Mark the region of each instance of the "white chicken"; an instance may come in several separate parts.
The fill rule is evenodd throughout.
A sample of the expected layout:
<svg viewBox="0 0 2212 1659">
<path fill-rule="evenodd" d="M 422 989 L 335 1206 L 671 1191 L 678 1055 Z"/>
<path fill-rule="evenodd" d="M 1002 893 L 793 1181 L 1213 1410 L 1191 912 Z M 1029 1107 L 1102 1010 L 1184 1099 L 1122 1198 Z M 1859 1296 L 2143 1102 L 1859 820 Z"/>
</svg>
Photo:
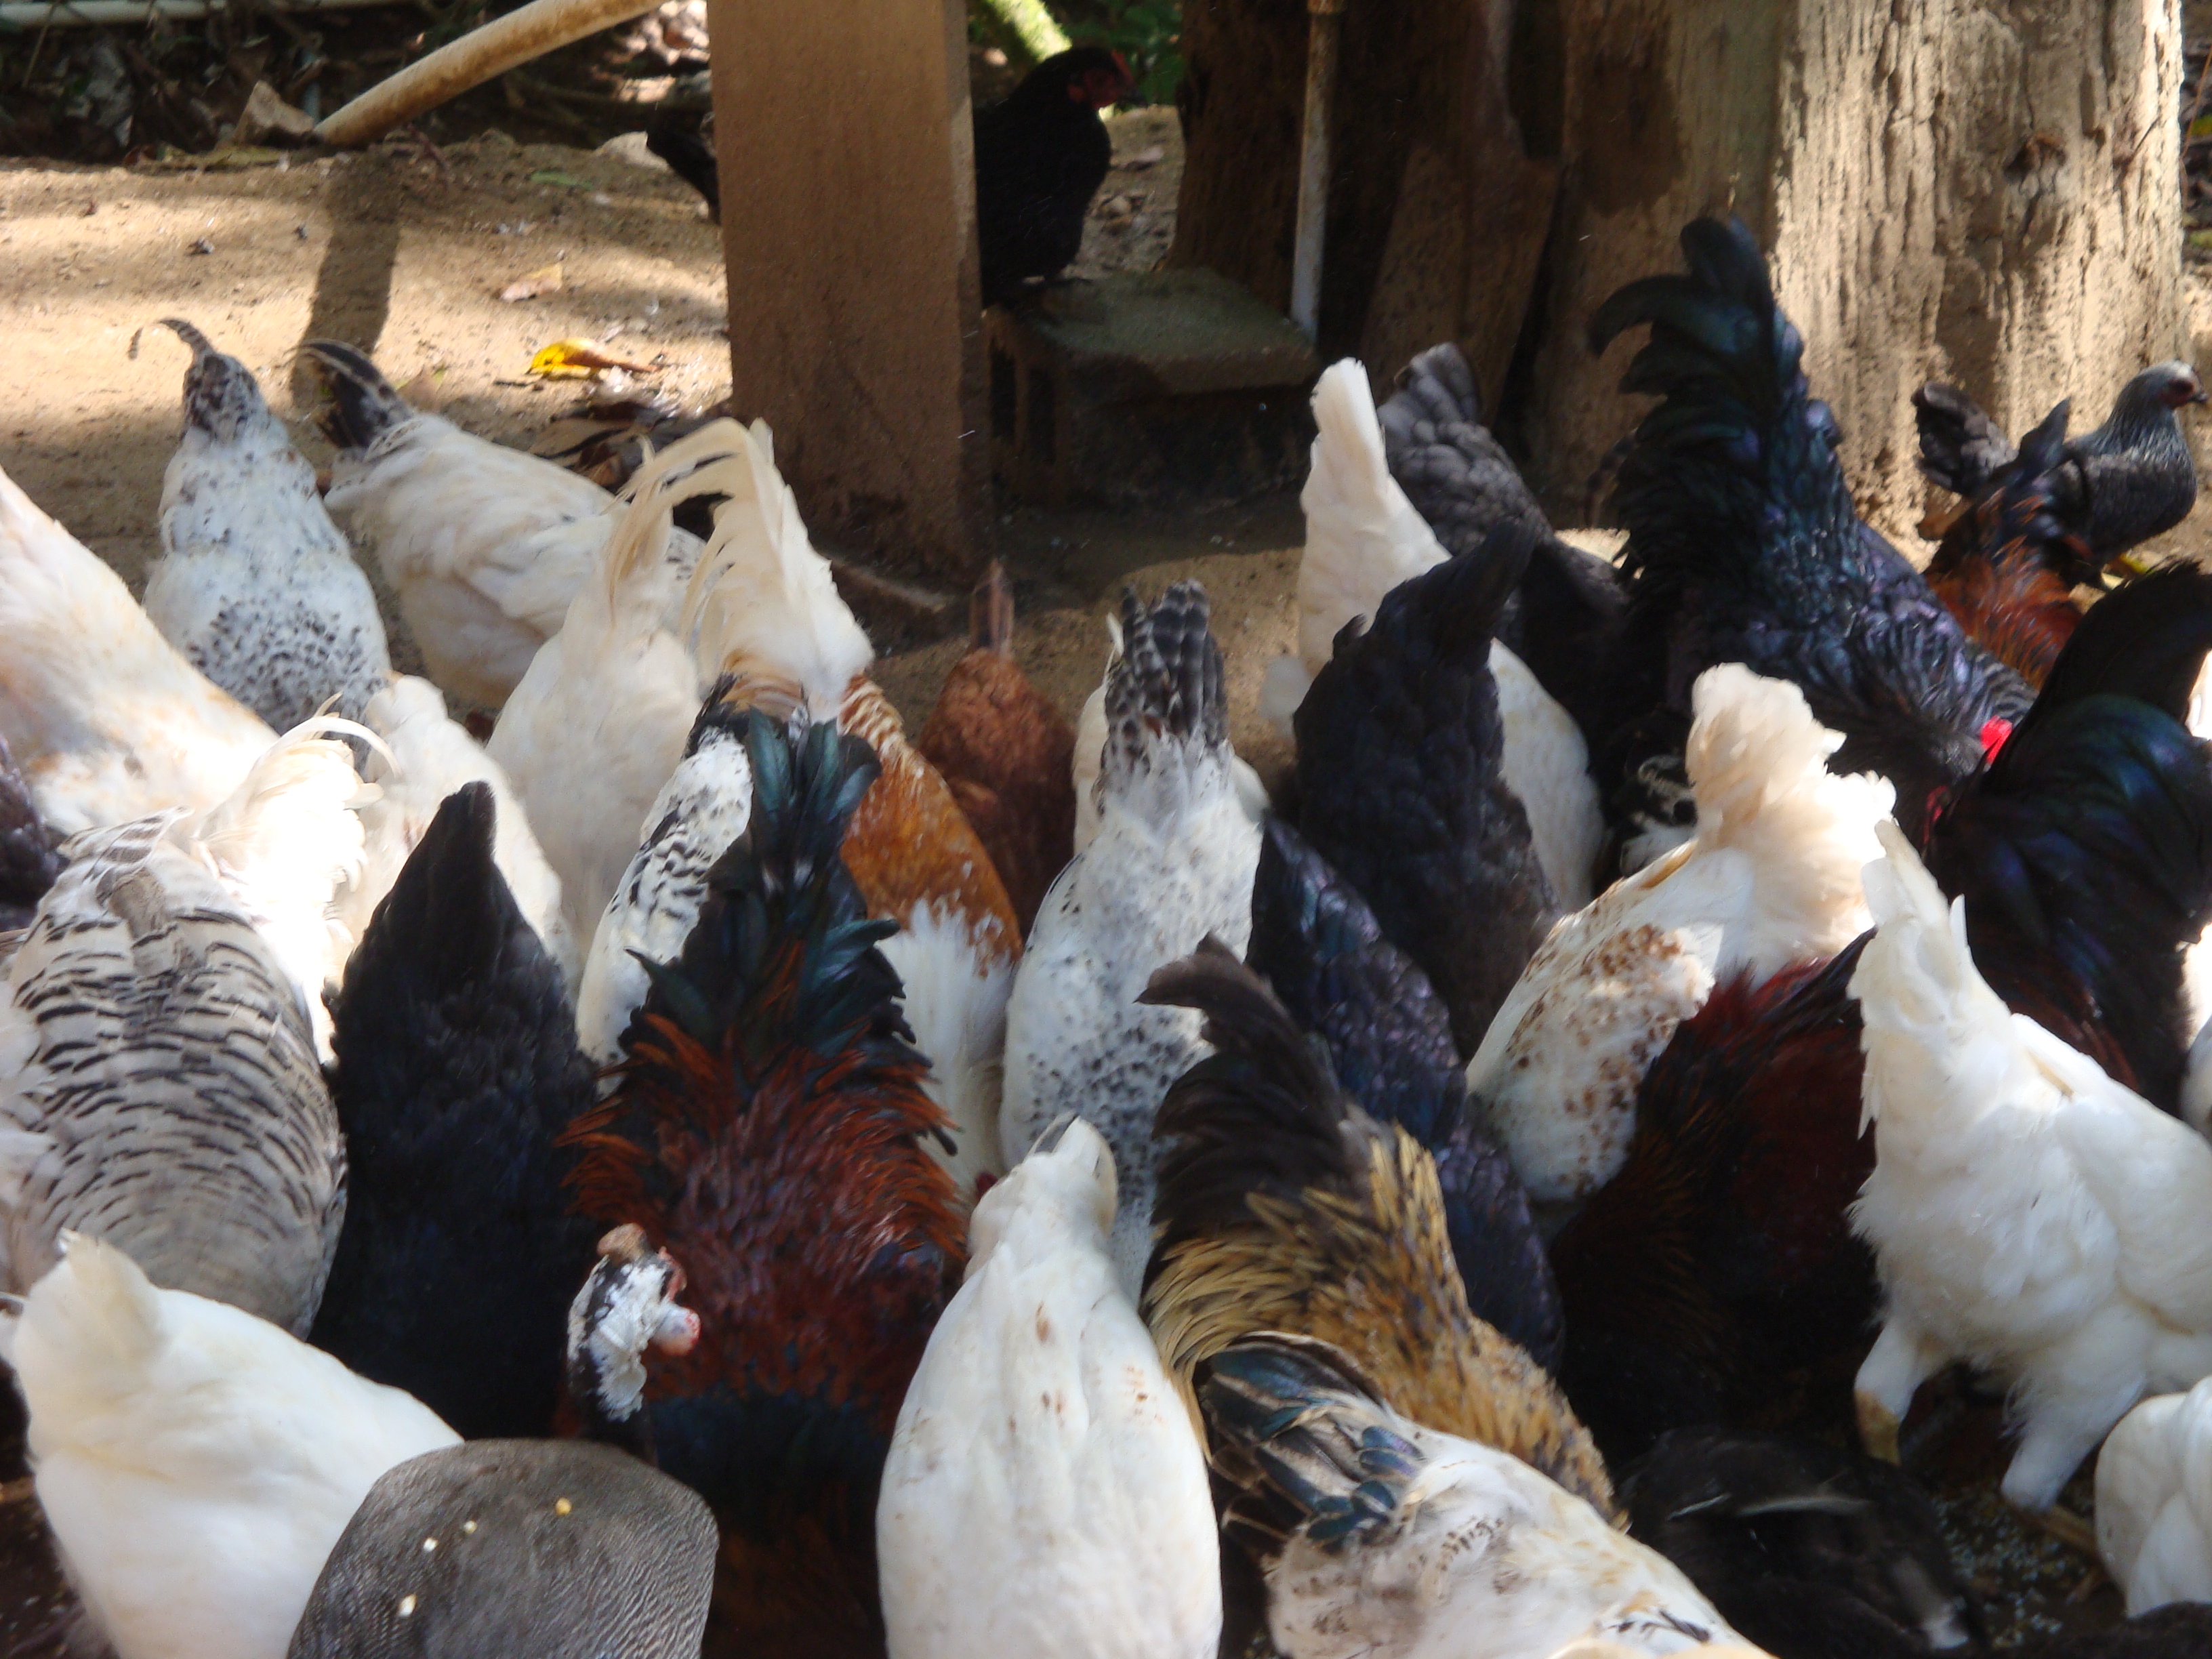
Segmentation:
<svg viewBox="0 0 2212 1659">
<path fill-rule="evenodd" d="M 675 601 L 673 573 L 663 555 L 676 502 L 717 487 L 743 429 L 717 421 L 648 459 L 630 481 L 633 495 L 598 554 L 593 575 L 576 592 L 562 629 L 540 647 L 499 717 L 487 748 L 520 795 L 531 826 L 561 884 L 568 928 L 577 939 L 591 938 L 640 840 L 640 823 L 680 759 L 702 688 L 690 647 L 665 621 Z"/>
<path fill-rule="evenodd" d="M 1337 634 L 1355 619 L 1368 623 L 1390 589 L 1445 561 L 1445 550 L 1389 472 L 1382 428 L 1364 367 L 1347 358 L 1322 373 L 1311 399 L 1317 428 L 1308 480 L 1300 497 L 1308 531 L 1297 578 L 1298 652 L 1270 663 L 1262 688 L 1262 710 L 1285 736 L 1314 677 L 1331 659 Z M 1573 720 L 1511 650 L 1493 639 L 1489 653 L 1504 730 L 1503 774 L 1527 814 L 1534 849 L 1561 907 L 1572 911 L 1588 904 L 1606 833 L 1583 737 Z"/>
<path fill-rule="evenodd" d="M 1009 1166 L 1063 1113 L 1076 1112 L 1099 1127 L 1115 1152 L 1121 1200 L 1112 1234 L 1113 1255 L 1125 1291 L 1134 1297 L 1150 1252 L 1154 1171 L 1152 1117 L 1167 1087 L 1204 1051 L 1194 1011 L 1137 1005 L 1154 970 L 1189 953 L 1210 933 L 1241 954 L 1249 936 L 1251 890 L 1259 856 L 1260 831 L 1237 795 L 1226 735 L 1223 656 L 1209 629 L 1204 589 L 1183 581 L 1147 609 L 1129 592 L 1123 599 L 1124 652 L 1109 671 L 1105 705 L 1111 730 L 1099 784 L 1100 830 L 1055 881 L 1039 910 L 1008 1007 L 1000 1143 Z"/>
<path fill-rule="evenodd" d="M 0 1005 L 0 1290 L 22 1293 L 52 1267 L 64 1231 L 91 1228 L 133 1252 L 161 1283 L 222 1299 L 304 1334 L 321 1295 L 344 1207 L 344 1154 L 336 1111 L 325 1085 L 297 990 L 275 953 L 202 860 L 173 841 L 167 817 L 78 836 L 66 847 L 71 861 L 44 897 L 13 961 Z"/>
<path fill-rule="evenodd" d="M 1674 1564 L 1611 1526 L 1588 1504 L 1510 1454 L 1419 1425 L 1395 1413 L 1339 1349 L 1310 1339 L 1273 1334 L 1247 1338 L 1216 1355 L 1201 1392 L 1217 1472 L 1243 1495 L 1231 1504 L 1223 1528 L 1262 1556 L 1273 1643 L 1285 1659 L 1543 1659 L 1577 1638 L 1603 1639 L 1633 1655 L 1674 1654 L 1741 1639 Z"/>
<path fill-rule="evenodd" d="M 2142 1401 L 2110 1432 L 2099 1455 L 2095 1476 L 2094 1520 L 2099 1555 L 2124 1596 L 2130 1617 L 2176 1601 L 2212 1601 L 2212 1379 L 2183 1394 L 2166 1394 Z"/>
<path fill-rule="evenodd" d="M 605 489 L 553 462 L 472 435 L 444 418 L 410 408 L 365 355 L 337 342 L 314 339 L 301 348 L 324 370 L 336 399 L 325 427 L 340 452 L 327 499 L 329 510 L 365 550 L 373 547 L 434 682 L 455 698 L 495 708 L 502 704 L 522 679 L 538 648 L 560 630 L 622 519 L 623 509 Z M 677 592 L 699 550 L 696 537 L 672 529 L 652 554 L 672 561 Z"/>
<path fill-rule="evenodd" d="M 385 632 L 371 586 L 317 492 L 314 469 L 299 454 L 249 370 L 182 320 L 163 319 L 194 353 L 183 389 L 186 428 L 165 473 L 159 524 L 163 556 L 149 570 L 144 602 L 149 617 L 187 659 L 279 731 L 333 707 L 338 714 L 355 720 L 392 674 Z"/>
<path fill-rule="evenodd" d="M 1698 807 L 1698 837 L 1622 881 L 1554 927 L 1500 1008 L 1467 1069 L 1468 1086 L 1532 1199 L 1555 1219 L 1619 1172 L 1634 1132 L 1634 1101 L 1644 1075 L 1680 1024 L 1702 1006 L 1716 981 L 1745 972 L 1758 984 L 1790 965 L 1832 957 L 1869 925 L 1859 872 L 1880 851 L 1874 833 L 1894 805 L 1892 785 L 1873 775 L 1836 776 L 1825 765 L 1843 740 L 1818 724 L 1796 687 L 1726 664 L 1698 676 L 1686 760 Z"/>
<path fill-rule="evenodd" d="M 563 910 L 560 882 L 538 845 L 522 805 L 505 772 L 459 722 L 449 718 L 444 698 L 434 684 L 420 677 L 400 676 L 369 701 L 363 722 L 382 739 L 388 753 L 372 751 L 366 773 L 379 795 L 358 809 L 364 838 L 362 875 L 341 897 L 341 919 L 357 939 L 447 798 L 470 782 L 483 781 L 491 788 L 496 805 L 494 858 L 516 902 L 573 991 L 580 969 L 580 953 Z"/>
<path fill-rule="evenodd" d="M 1222 1624 L 1218 1552 L 1204 1457 L 1191 1421 L 1106 1253 L 1116 1189 L 1111 1152 L 1090 1124 L 1073 1119 L 1053 1146 L 1039 1146 L 975 1206 L 965 1282 L 937 1324 L 902 1407 L 885 1464 L 876 1525 L 890 1659 L 957 1659 L 996 1653 L 1105 1659 L 1210 1659 Z"/>
<path fill-rule="evenodd" d="M 161 634 L 113 572 L 0 471 L 0 732 L 31 788 L 41 817 L 62 834 L 122 823 L 168 809 L 204 809 L 228 796 L 276 738 L 274 730 L 192 667 Z"/>
<path fill-rule="evenodd" d="M 155 1287 L 124 1251 L 80 1232 L 66 1237 L 64 1259 L 29 1291 L 20 1315 L 0 1319 L 0 1350 L 14 1369 L 29 1413 L 28 1444 L 39 1499 L 87 1609 L 120 1659 L 283 1659 L 295 1626 L 331 1548 L 376 1478 L 399 1462 L 459 1441 L 451 1429 L 407 1394 L 368 1382 L 268 1322 L 219 1301 Z"/>
<path fill-rule="evenodd" d="M 2079 1463 L 2146 1391 L 2184 1389 L 2212 1372 L 2212 1145 L 2111 1079 L 2095 1063 L 2027 1017 L 2012 1014 L 1984 981 L 1968 951 L 1963 902 L 1949 903 L 1893 823 L 1880 828 L 1885 859 L 1868 867 L 1865 889 L 1878 926 L 1850 983 L 1864 1018 L 1864 1115 L 1874 1125 L 1877 1163 L 1852 1211 L 1853 1229 L 1873 1247 L 1884 1295 L 1881 1331 L 1856 1377 L 1860 1429 L 1870 1449 L 1894 1455 L 1896 1431 L 1921 1382 L 1948 1363 L 1964 1360 L 2010 1389 L 2022 1434 L 2001 1489 L 2021 1509 L 2045 1512 Z M 2058 1516 L 2051 1529 L 2069 1536 L 2080 1525 Z"/>
</svg>

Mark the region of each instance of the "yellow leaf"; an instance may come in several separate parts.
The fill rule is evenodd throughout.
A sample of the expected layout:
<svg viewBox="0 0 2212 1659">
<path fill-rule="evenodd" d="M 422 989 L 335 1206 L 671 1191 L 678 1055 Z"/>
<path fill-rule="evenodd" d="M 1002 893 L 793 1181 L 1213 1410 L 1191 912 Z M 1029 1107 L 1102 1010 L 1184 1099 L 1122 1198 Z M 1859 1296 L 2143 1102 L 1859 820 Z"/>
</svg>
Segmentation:
<svg viewBox="0 0 2212 1659">
<path fill-rule="evenodd" d="M 608 354 L 595 343 L 577 337 L 556 342 L 542 349 L 532 357 L 528 372 L 549 378 L 593 378 L 612 368 L 635 373 L 657 373 L 660 366 L 623 359 Z"/>
</svg>

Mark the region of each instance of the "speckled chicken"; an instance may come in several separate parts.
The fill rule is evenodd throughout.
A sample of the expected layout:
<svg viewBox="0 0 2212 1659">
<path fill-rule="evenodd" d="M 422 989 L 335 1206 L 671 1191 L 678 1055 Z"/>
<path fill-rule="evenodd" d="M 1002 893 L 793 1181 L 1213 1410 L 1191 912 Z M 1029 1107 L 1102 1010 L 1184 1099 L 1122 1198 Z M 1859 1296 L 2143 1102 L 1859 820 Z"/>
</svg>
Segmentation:
<svg viewBox="0 0 2212 1659">
<path fill-rule="evenodd" d="M 1530 544 L 1525 530 L 1501 528 L 1480 550 L 1454 559 L 1393 588 L 1364 634 L 1339 637 L 1333 658 L 1317 676 L 1295 715 L 1300 831 L 1322 855 L 1364 895 L 1387 936 L 1420 965 L 1448 1010 L 1461 1052 L 1472 1053 L 1559 913 L 1558 901 L 1534 852 L 1527 812 L 1503 776 L 1503 722 L 1488 652 L 1499 611 L 1526 566 Z"/>
<path fill-rule="evenodd" d="M 456 791 L 439 811 L 356 951 L 336 1000 L 333 1097 L 349 1153 L 349 1188 L 345 1218 L 311 1339 L 365 1377 L 404 1389 L 471 1439 L 549 1433 L 562 1376 L 562 1314 L 591 1263 L 592 1231 L 569 1216 L 562 1182 L 572 1161 L 553 1141 L 594 1100 L 592 1068 L 575 1047 L 573 1018 L 558 966 L 547 955 L 495 863 L 496 803 L 490 786 L 479 781 Z"/>
<path fill-rule="evenodd" d="M 1502 1147 L 1467 1112 L 1464 1076 L 1444 1009 L 1417 966 L 1384 937 L 1362 898 L 1279 817 L 1266 820 L 1254 890 L 1249 966 L 1266 979 L 1297 1027 L 1327 1042 L 1338 1085 L 1377 1119 L 1399 1125 L 1423 1145 L 1436 1162 L 1451 1249 L 1474 1314 L 1517 1343 L 1547 1370 L 1557 1370 L 1562 1333 L 1560 1308 L 1550 1265 L 1520 1184 Z"/>
<path fill-rule="evenodd" d="M 1072 856 L 1076 800 L 1071 770 L 1076 733 L 1066 718 L 1031 683 L 1013 659 L 1013 592 L 1002 567 L 994 563 L 974 593 L 971 612 L 971 647 L 951 667 L 914 747 L 936 768 L 990 856 L 1026 937 L 1049 886 Z"/>
<path fill-rule="evenodd" d="M 1229 763 L 1223 654 L 1210 631 L 1204 590 L 1187 581 L 1172 586 L 1150 608 L 1125 593 L 1122 608 L 1124 650 L 1109 675 L 1107 708 L 1111 728 L 1100 781 L 1101 830 L 1048 892 L 1017 977 L 1007 1017 L 1001 1147 L 1010 1167 L 1059 1115 L 1073 1110 L 1098 1127 L 1115 1152 L 1120 1195 L 1112 1247 L 1124 1290 L 1135 1293 L 1151 1249 L 1153 1181 L 1152 1119 L 1163 1093 L 1201 1051 L 1194 1012 L 1137 1002 L 1152 974 L 1213 934 L 1240 950 L 1249 939 L 1252 883 L 1260 833 L 1237 799 Z"/>
<path fill-rule="evenodd" d="M 2066 465 L 2056 479 L 2063 500 L 2082 514 L 2089 550 L 2099 564 L 2109 562 L 2187 517 L 2198 490 L 2194 460 L 2177 414 L 2182 407 L 2205 402 L 2208 396 L 2195 370 L 2185 361 L 2172 360 L 2146 368 L 2124 386 L 2103 425 L 2065 444 Z M 2003 433 L 1965 392 L 1931 381 L 1914 394 L 1923 471 L 1936 483 L 1972 502 L 2001 483 L 2016 453 Z"/>
<path fill-rule="evenodd" d="M 297 452 L 245 363 L 222 353 L 187 322 L 163 320 L 193 352 L 184 389 L 185 432 L 165 473 L 160 514 L 161 556 L 149 569 L 143 603 L 156 627 L 196 667 L 281 732 L 326 710 L 356 720 L 392 673 L 384 628 L 371 586 L 317 491 L 314 470 Z"/>
<path fill-rule="evenodd" d="M 1224 1530 L 1266 1564 L 1268 1626 L 1276 1649 L 1288 1659 L 1544 1659 L 1578 1636 L 1604 1637 L 1626 1654 L 1674 1654 L 1736 1638 L 1711 1602 L 1664 1557 L 1620 1533 L 1590 1504 L 1513 1456 L 1408 1416 L 1348 1354 L 1326 1343 L 1273 1334 L 1243 1340 L 1212 1358 L 1201 1386 L 1216 1468 L 1235 1492 Z"/>
<path fill-rule="evenodd" d="M 1514 1454 L 1609 1514 L 1613 1495 L 1601 1458 L 1549 1377 L 1522 1349 L 1473 1315 L 1452 1255 L 1435 1164 L 1404 1128 L 1379 1122 L 1338 1088 L 1324 1045 L 1301 1034 L 1266 984 L 1214 940 L 1192 957 L 1161 969 L 1144 994 L 1147 1003 L 1201 1010 L 1213 1054 L 1193 1066 L 1167 1093 L 1156 1128 L 1162 1145 L 1156 1243 L 1141 1304 L 1170 1375 L 1188 1392 L 1199 1365 L 1233 1341 L 1260 1332 L 1292 1332 L 1335 1343 L 1378 1380 L 1408 1418 Z"/>
</svg>

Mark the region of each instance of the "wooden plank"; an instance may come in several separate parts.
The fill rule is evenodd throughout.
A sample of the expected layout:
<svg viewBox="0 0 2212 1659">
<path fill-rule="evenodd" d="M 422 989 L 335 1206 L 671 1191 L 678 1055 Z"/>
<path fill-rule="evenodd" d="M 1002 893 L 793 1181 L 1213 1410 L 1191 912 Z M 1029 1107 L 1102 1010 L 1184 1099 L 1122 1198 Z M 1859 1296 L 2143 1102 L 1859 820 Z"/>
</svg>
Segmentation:
<svg viewBox="0 0 2212 1659">
<path fill-rule="evenodd" d="M 969 579 L 978 569 L 989 502 L 963 5 L 950 0 L 710 0 L 710 19 L 735 408 L 766 418 L 775 434 L 777 459 L 817 540 L 848 553 L 946 580 Z"/>
</svg>

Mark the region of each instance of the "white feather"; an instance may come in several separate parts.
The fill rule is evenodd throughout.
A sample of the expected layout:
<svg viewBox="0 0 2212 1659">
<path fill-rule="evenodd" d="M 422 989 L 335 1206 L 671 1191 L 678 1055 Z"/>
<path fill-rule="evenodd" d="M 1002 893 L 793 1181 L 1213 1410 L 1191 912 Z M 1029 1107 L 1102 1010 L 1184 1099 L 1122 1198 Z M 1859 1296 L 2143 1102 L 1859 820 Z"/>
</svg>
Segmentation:
<svg viewBox="0 0 2212 1659">
<path fill-rule="evenodd" d="M 2094 1512 L 2100 1555 L 2124 1595 L 2130 1617 L 2174 1601 L 2212 1601 L 2212 1381 L 2200 1382 L 2186 1394 L 2169 1394 L 2142 1401 L 2112 1430 L 2099 1455 L 2095 1477 Z"/>
<path fill-rule="evenodd" d="M 1007 1008 L 1016 966 L 997 941 L 979 942 L 972 920 L 943 904 L 917 902 L 898 932 L 879 947 L 902 981 L 902 1011 L 915 1035 L 915 1045 L 932 1062 L 924 1089 L 951 1120 L 953 1150 L 950 1152 L 933 1136 L 922 1144 L 953 1174 L 957 1190 L 964 1200 L 974 1194 L 977 1177 L 1005 1171 L 1000 1126 Z"/>
</svg>

